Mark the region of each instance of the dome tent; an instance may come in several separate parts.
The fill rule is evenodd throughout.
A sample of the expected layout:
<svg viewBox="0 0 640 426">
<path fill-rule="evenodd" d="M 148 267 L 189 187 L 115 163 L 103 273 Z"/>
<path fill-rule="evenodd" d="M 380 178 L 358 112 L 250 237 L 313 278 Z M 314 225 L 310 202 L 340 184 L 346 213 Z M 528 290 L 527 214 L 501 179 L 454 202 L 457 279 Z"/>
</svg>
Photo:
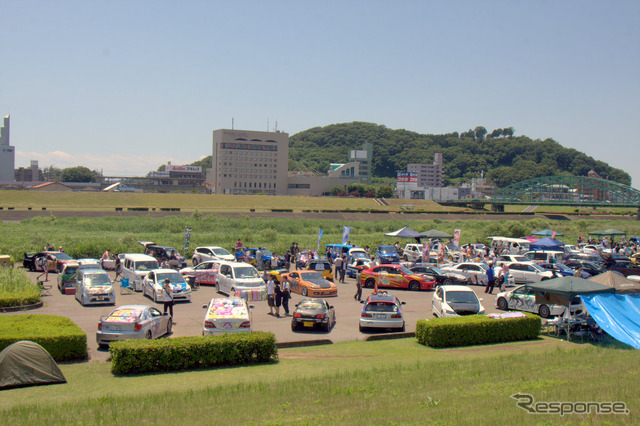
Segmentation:
<svg viewBox="0 0 640 426">
<path fill-rule="evenodd" d="M 20 341 L 7 346 L 0 354 L 0 389 L 61 383 L 66 383 L 66 380 L 58 366 L 50 355 L 46 350 L 36 343 L 31 341 Z"/>
</svg>

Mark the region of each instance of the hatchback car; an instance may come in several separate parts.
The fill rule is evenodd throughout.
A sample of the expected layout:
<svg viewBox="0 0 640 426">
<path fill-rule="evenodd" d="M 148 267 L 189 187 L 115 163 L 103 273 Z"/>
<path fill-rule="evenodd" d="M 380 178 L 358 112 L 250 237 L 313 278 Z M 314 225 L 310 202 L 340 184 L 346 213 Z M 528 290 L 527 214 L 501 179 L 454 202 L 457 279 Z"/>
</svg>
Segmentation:
<svg viewBox="0 0 640 426">
<path fill-rule="evenodd" d="M 361 332 L 371 329 L 393 329 L 397 331 L 405 331 L 405 323 L 401 305 L 405 305 L 405 302 L 400 302 L 398 298 L 385 292 L 379 292 L 370 296 L 365 300 L 361 302 L 364 306 L 361 312 L 359 323 L 359 329 Z"/>
<path fill-rule="evenodd" d="M 475 292 L 467 286 L 457 285 L 444 285 L 438 287 L 435 292 L 432 299 L 432 314 L 437 317 L 448 317 L 484 314 L 485 310 Z"/>
<path fill-rule="evenodd" d="M 191 302 L 191 288 L 186 282 L 183 276 L 178 272 L 172 269 L 157 269 L 149 272 L 145 277 L 143 281 L 143 294 L 149 297 L 155 302 L 161 302 L 162 300 L 163 287 L 165 279 L 169 279 L 172 299 L 176 302 L 182 301 Z"/>
<path fill-rule="evenodd" d="M 152 242 L 144 241 L 138 242 L 144 246 L 145 246 L 145 254 L 149 255 L 155 258 L 161 266 L 164 264 L 169 268 L 180 269 L 186 267 L 187 265 L 185 257 L 180 254 L 177 249 L 167 246 L 158 245 Z"/>
<path fill-rule="evenodd" d="M 76 274 L 75 293 L 75 298 L 84 306 L 94 304 L 110 304 L 115 305 L 115 294 L 111 280 L 107 272 L 99 268 L 91 268 L 89 269 L 79 269 Z"/>
<path fill-rule="evenodd" d="M 172 320 L 170 315 L 161 313 L 158 309 L 150 306 L 140 305 L 125 305 L 117 308 L 108 315 L 102 318 L 98 324 L 98 329 L 96 333 L 96 339 L 99 346 L 107 345 L 114 341 L 130 339 L 154 339 L 164 335 L 171 334 L 172 326 Z"/>
<path fill-rule="evenodd" d="M 74 294 L 75 292 L 76 275 L 79 265 L 76 263 L 68 263 L 63 266 L 61 271 L 57 277 L 57 283 L 59 291 L 63 294 Z"/>
<path fill-rule="evenodd" d="M 297 331 L 303 329 L 320 329 L 328 333 L 336 322 L 335 309 L 325 299 L 304 299 L 294 306 L 297 307 L 293 312 L 291 327 L 292 331 Z"/>
<path fill-rule="evenodd" d="M 216 260 L 234 261 L 235 259 L 234 255 L 230 253 L 225 249 L 221 247 L 217 246 L 205 246 L 203 247 L 197 247 L 194 251 L 192 258 L 192 262 L 194 266 L 195 266 L 203 262 L 203 261 Z"/>
<path fill-rule="evenodd" d="M 383 264 L 391 264 L 400 262 L 400 258 L 398 253 L 396 249 L 393 245 L 379 245 L 375 253 L 375 258 L 378 263 Z"/>
<path fill-rule="evenodd" d="M 203 335 L 243 332 L 251 332 L 252 319 L 251 310 L 253 306 L 247 304 L 245 299 L 236 297 L 224 298 L 219 297 L 211 299 L 208 305 L 202 305 L 206 312 L 203 324 Z"/>
</svg>

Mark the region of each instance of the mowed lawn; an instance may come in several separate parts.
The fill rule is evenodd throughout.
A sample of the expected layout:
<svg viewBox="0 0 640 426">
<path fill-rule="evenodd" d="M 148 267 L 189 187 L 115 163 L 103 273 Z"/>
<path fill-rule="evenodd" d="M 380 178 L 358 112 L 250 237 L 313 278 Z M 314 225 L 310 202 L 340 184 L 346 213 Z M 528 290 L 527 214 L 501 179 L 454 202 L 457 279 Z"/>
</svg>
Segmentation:
<svg viewBox="0 0 640 426">
<path fill-rule="evenodd" d="M 373 342 L 350 342 L 318 347 L 279 350 L 279 361 L 264 365 L 130 377 L 113 377 L 108 363 L 93 362 L 61 366 L 69 384 L 17 389 L 0 392 L 0 423 L 5 424 L 285 424 L 527 424 L 587 423 L 608 424 L 638 424 L 640 379 L 639 352 L 634 350 L 569 343 L 545 337 L 535 341 L 473 347 L 435 350 L 417 344 L 414 338 Z M 516 393 L 531 394 L 536 402 L 567 401 L 623 401 L 631 412 L 627 415 L 533 415 L 522 410 L 510 396 Z"/>
</svg>

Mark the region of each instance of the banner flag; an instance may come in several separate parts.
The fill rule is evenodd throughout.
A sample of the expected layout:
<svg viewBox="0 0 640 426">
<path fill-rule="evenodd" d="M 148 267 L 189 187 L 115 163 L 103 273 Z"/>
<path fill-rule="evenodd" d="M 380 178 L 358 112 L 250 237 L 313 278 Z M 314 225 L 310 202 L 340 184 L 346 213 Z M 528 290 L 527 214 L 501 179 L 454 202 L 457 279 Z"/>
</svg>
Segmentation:
<svg viewBox="0 0 640 426">
<path fill-rule="evenodd" d="M 460 238 L 461 230 L 459 229 L 454 229 L 454 245 L 457 247 L 461 246 L 460 245 Z"/>
<path fill-rule="evenodd" d="M 319 231 L 317 243 L 317 250 L 316 250 L 319 254 L 319 249 L 321 238 L 323 234 L 323 230 L 319 228 Z"/>
<path fill-rule="evenodd" d="M 342 245 L 343 244 L 347 244 L 350 235 L 351 227 L 344 226 L 343 229 Z"/>
</svg>

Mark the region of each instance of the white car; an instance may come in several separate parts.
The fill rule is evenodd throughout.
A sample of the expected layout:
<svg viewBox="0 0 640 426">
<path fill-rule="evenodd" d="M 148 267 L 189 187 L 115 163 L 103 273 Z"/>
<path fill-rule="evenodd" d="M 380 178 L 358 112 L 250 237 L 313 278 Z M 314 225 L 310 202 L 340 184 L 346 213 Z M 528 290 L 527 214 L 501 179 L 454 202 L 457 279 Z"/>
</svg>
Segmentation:
<svg viewBox="0 0 640 426">
<path fill-rule="evenodd" d="M 533 261 L 526 257 L 521 255 L 513 255 L 507 254 L 505 255 L 500 255 L 496 260 L 496 265 L 500 266 L 506 263 L 516 262 L 525 263 L 533 263 Z"/>
<path fill-rule="evenodd" d="M 76 274 L 75 291 L 75 298 L 84 306 L 94 304 L 108 304 L 115 305 L 115 294 L 111 280 L 107 272 L 99 268 L 78 269 Z"/>
<path fill-rule="evenodd" d="M 178 272 L 172 269 L 156 269 L 149 272 L 143 279 L 143 294 L 149 297 L 155 302 L 163 302 L 163 287 L 165 279 L 169 279 L 172 297 L 175 302 L 183 301 L 190 302 L 191 300 L 191 288 L 186 282 L 183 276 Z"/>
<path fill-rule="evenodd" d="M 422 248 L 423 248 L 421 244 L 417 244 L 406 244 L 403 250 L 402 257 L 405 261 L 410 262 L 420 262 L 422 259 Z"/>
<path fill-rule="evenodd" d="M 203 335 L 242 332 L 251 332 L 252 319 L 251 310 L 253 306 L 248 305 L 245 299 L 236 297 L 228 298 L 212 298 L 208 305 L 202 305 L 206 312 L 203 325 Z"/>
<path fill-rule="evenodd" d="M 405 331 L 405 323 L 401 305 L 405 305 L 405 302 L 401 302 L 398 298 L 385 292 L 379 292 L 370 296 L 365 300 L 361 302 L 364 306 L 361 312 L 359 323 L 359 330 L 362 332 L 372 328 L 381 329 L 392 329 L 403 332 Z"/>
<path fill-rule="evenodd" d="M 185 278 L 189 277 L 193 277 L 194 281 L 198 286 L 203 284 L 208 285 L 216 285 L 220 261 L 205 261 L 198 264 L 197 266 L 184 268 L 179 271 Z"/>
<path fill-rule="evenodd" d="M 236 296 L 237 293 L 250 300 L 262 300 L 266 299 L 266 284 L 258 270 L 253 266 L 247 263 L 241 262 L 221 262 L 219 268 L 216 286 L 218 292 L 226 294 L 229 296 Z"/>
<path fill-rule="evenodd" d="M 531 312 L 539 315 L 543 318 L 547 318 L 554 316 L 562 315 L 565 311 L 566 307 L 559 305 L 555 305 L 537 304 L 535 300 L 535 294 L 534 290 L 522 285 L 496 295 L 496 305 L 499 310 L 515 310 Z"/>
<path fill-rule="evenodd" d="M 509 268 L 509 273 L 514 279 L 516 284 L 525 283 L 531 283 L 554 278 L 554 274 L 552 271 L 548 271 L 536 264 L 530 263 L 513 262 L 506 264 Z"/>
<path fill-rule="evenodd" d="M 138 305 L 125 305 L 117 308 L 107 316 L 101 317 L 96 334 L 96 339 L 99 346 L 104 346 L 109 344 L 114 341 L 130 339 L 154 339 L 163 335 L 167 335 L 171 334 L 172 326 L 172 320 L 170 315 L 161 313 L 158 309 L 150 306 Z"/>
<path fill-rule="evenodd" d="M 485 310 L 475 292 L 467 286 L 459 285 L 443 285 L 438 287 L 434 293 L 432 300 L 432 314 L 437 317 L 449 317 L 471 315 L 484 314 Z"/>
<path fill-rule="evenodd" d="M 443 271 L 448 272 L 454 272 L 463 275 L 469 279 L 469 283 L 480 285 L 486 285 L 488 280 L 486 273 L 490 267 L 484 263 L 467 262 L 463 262 L 452 266 L 446 266 L 439 268 Z"/>
<path fill-rule="evenodd" d="M 194 251 L 192 258 L 192 262 L 194 266 L 198 265 L 204 261 L 210 260 L 225 261 L 235 261 L 234 255 L 230 253 L 225 249 L 221 247 L 217 246 L 205 246 L 201 247 L 197 247 Z"/>
</svg>

